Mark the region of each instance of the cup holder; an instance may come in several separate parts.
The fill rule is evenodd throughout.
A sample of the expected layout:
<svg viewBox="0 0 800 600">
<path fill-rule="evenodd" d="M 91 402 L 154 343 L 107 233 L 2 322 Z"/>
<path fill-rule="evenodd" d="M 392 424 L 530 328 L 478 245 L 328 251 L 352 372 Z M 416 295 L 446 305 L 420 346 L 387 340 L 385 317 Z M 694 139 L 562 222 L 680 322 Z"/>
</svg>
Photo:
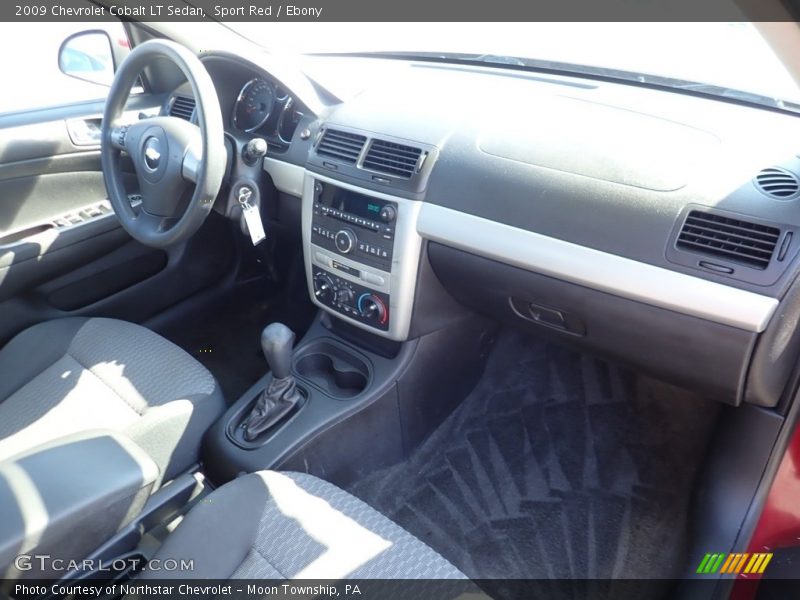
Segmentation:
<svg viewBox="0 0 800 600">
<path fill-rule="evenodd" d="M 295 372 L 301 377 L 321 388 L 332 397 L 341 399 L 354 397 L 364 391 L 369 383 L 370 371 L 366 362 L 345 348 L 327 341 L 319 340 L 306 347 L 296 359 L 295 364 Z"/>
</svg>

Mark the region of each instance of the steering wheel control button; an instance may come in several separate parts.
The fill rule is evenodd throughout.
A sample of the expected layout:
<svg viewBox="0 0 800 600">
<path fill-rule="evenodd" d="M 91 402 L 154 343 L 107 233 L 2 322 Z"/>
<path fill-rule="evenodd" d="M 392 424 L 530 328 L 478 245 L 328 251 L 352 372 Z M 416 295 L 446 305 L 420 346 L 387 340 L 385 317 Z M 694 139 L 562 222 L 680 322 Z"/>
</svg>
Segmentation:
<svg viewBox="0 0 800 600">
<path fill-rule="evenodd" d="M 337 250 L 344 254 L 351 252 L 357 243 L 356 235 L 349 229 L 342 229 L 337 232 L 334 239 Z"/>
<path fill-rule="evenodd" d="M 112 135 L 113 141 L 121 148 L 125 148 L 125 143 L 126 135 L 130 126 L 131 125 L 124 125 L 114 129 Z"/>
</svg>

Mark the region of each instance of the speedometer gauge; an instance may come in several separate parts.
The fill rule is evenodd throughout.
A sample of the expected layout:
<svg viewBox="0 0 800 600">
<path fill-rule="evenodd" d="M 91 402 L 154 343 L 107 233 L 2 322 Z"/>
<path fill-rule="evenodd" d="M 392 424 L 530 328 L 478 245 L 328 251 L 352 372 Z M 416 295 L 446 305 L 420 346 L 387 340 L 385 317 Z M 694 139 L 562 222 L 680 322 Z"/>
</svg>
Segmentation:
<svg viewBox="0 0 800 600">
<path fill-rule="evenodd" d="M 234 126 L 240 130 L 247 132 L 251 132 L 262 126 L 269 117 L 276 99 L 276 89 L 270 82 L 257 78 L 247 82 L 242 88 L 237 99 L 234 110 Z"/>
</svg>

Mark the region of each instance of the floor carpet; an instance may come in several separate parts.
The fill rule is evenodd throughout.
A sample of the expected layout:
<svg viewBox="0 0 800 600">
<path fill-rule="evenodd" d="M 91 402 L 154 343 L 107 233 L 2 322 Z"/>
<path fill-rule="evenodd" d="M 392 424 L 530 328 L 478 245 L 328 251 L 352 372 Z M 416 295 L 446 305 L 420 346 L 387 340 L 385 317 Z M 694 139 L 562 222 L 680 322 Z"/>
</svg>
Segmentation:
<svg viewBox="0 0 800 600">
<path fill-rule="evenodd" d="M 668 578 L 679 574 L 685 556 L 690 492 L 718 412 L 717 404 L 582 354 L 515 333 L 501 334 L 478 385 L 458 409 L 403 463 L 372 474 L 350 486 L 354 493 L 433 547 L 472 578 L 566 579 L 571 578 Z"/>
<path fill-rule="evenodd" d="M 309 300 L 288 301 L 284 297 L 270 298 L 260 287 L 231 297 L 224 305 L 209 313 L 198 315 L 162 333 L 167 337 L 198 359 L 218 380 L 226 401 L 230 404 L 236 401 L 246 390 L 269 370 L 260 345 L 260 337 L 264 327 L 273 322 L 282 322 L 295 332 L 297 342 L 305 333 L 317 311 Z"/>
</svg>

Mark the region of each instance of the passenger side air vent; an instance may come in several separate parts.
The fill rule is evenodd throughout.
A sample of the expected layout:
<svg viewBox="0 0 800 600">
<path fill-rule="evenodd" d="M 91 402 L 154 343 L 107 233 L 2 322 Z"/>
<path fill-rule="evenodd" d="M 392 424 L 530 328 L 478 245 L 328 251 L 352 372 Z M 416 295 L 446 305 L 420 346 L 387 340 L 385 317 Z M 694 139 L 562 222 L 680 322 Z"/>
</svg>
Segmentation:
<svg viewBox="0 0 800 600">
<path fill-rule="evenodd" d="M 189 121 L 191 121 L 196 105 L 194 98 L 183 96 L 175 96 L 171 105 L 169 113 L 170 116 L 177 117 Z"/>
<path fill-rule="evenodd" d="M 800 190 L 800 183 L 795 175 L 790 172 L 783 169 L 773 167 L 762 170 L 755 178 L 755 182 L 760 191 L 769 196 L 781 200 L 785 200 L 794 197 Z"/>
<path fill-rule="evenodd" d="M 417 169 L 422 153 L 420 148 L 395 143 L 378 139 L 374 139 L 371 144 L 363 163 L 363 168 L 408 179 L 412 176 Z"/>
<path fill-rule="evenodd" d="M 781 233 L 780 229 L 711 213 L 694 210 L 688 214 L 677 239 L 676 246 L 682 249 L 720 257 L 762 270 L 767 268 L 773 255 Z"/>
<path fill-rule="evenodd" d="M 316 149 L 317 154 L 327 156 L 349 164 L 355 164 L 366 141 L 366 136 L 333 129 L 327 129 L 324 133 Z"/>
</svg>

